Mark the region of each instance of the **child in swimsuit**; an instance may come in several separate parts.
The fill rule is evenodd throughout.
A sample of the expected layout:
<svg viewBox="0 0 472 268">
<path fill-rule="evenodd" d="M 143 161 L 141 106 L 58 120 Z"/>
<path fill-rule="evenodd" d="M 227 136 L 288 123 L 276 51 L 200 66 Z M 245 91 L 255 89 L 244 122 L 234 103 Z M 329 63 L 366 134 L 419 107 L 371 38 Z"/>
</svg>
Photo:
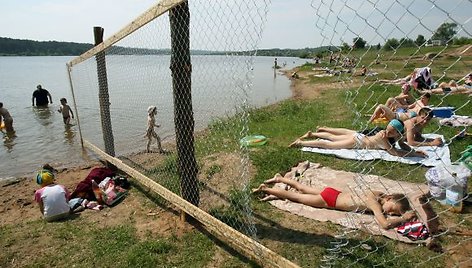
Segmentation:
<svg viewBox="0 0 472 268">
<path fill-rule="evenodd" d="M 266 194 L 273 198 L 283 199 L 317 208 L 323 208 L 344 211 L 371 211 L 376 219 L 383 229 L 389 229 L 399 225 L 403 222 L 409 221 L 417 215 L 411 210 L 408 199 L 402 194 L 394 194 L 388 195 L 378 191 L 368 191 L 364 196 L 352 195 L 347 192 L 342 192 L 331 187 L 327 187 L 320 189 L 305 185 L 294 180 L 283 177 L 278 173 L 274 178 L 267 180 L 257 188 L 253 189 L 253 193 L 261 192 Z M 269 187 L 270 184 L 283 183 L 298 191 L 295 192 L 275 187 Z M 384 215 L 397 215 L 402 216 L 399 218 L 389 218 Z"/>
<path fill-rule="evenodd" d="M 147 128 L 145 136 L 146 137 L 148 138 L 147 147 L 147 153 L 151 152 L 150 149 L 150 145 L 152 141 L 153 138 L 155 138 L 157 143 L 159 152 L 162 153 L 163 151 L 161 144 L 161 140 L 159 136 L 157 134 L 154 128 L 156 127 L 160 127 L 160 125 L 156 124 L 155 117 L 157 113 L 157 107 L 155 106 L 149 106 L 147 111 L 148 113 Z"/>
<path fill-rule="evenodd" d="M 59 109 L 58 108 L 58 112 L 62 114 L 64 124 L 69 125 L 70 125 L 71 116 L 73 119 L 74 117 L 74 115 L 71 108 L 70 107 L 67 103 L 67 102 L 66 98 L 61 98 L 60 101 L 61 105 Z"/>
</svg>

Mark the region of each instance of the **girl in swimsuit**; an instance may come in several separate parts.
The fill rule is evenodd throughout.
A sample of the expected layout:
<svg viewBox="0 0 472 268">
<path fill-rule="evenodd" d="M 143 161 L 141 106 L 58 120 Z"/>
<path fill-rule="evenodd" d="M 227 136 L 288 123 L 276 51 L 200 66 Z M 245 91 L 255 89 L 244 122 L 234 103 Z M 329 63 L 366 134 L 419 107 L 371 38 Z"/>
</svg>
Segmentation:
<svg viewBox="0 0 472 268">
<path fill-rule="evenodd" d="M 375 119 L 384 117 L 385 118 L 390 121 L 390 120 L 397 119 L 401 121 L 404 121 L 417 116 L 417 113 L 414 111 L 397 110 L 396 112 L 393 111 L 388 107 L 384 105 L 380 104 L 381 105 L 378 105 L 368 122 L 370 123 L 374 121 Z"/>
<path fill-rule="evenodd" d="M 373 136 L 366 136 L 356 131 L 342 128 L 318 128 L 317 132 L 313 132 L 309 131 L 289 145 L 289 147 L 310 147 L 328 149 L 382 149 L 395 156 L 409 156 L 426 157 L 425 153 L 421 151 L 415 151 L 403 141 L 403 123 L 396 119 L 390 121 L 385 130 L 381 130 Z M 401 149 L 397 149 L 394 145 L 396 141 Z M 322 140 L 304 140 L 307 139 L 311 139 L 313 138 L 318 138 Z"/>
<path fill-rule="evenodd" d="M 164 153 L 164 150 L 162 149 L 161 140 L 154 128 L 159 127 L 161 126 L 158 124 L 156 124 L 155 117 L 157 114 L 157 107 L 155 106 L 149 106 L 147 111 L 148 113 L 147 128 L 145 136 L 148 139 L 146 148 L 148 153 L 151 152 L 150 147 L 153 138 L 157 140 L 156 141 L 158 146 L 159 153 Z"/>
<path fill-rule="evenodd" d="M 415 99 L 411 93 L 411 86 L 407 83 L 406 83 L 401 86 L 402 92 L 397 96 L 389 98 L 385 104 L 385 105 L 393 111 L 395 111 L 398 109 L 407 109 L 409 105 L 413 104 L 415 101 Z"/>
<path fill-rule="evenodd" d="M 385 229 L 389 229 L 399 225 L 416 217 L 415 211 L 410 211 L 410 207 L 408 199 L 402 194 L 394 194 L 388 195 L 378 191 L 372 191 L 366 192 L 364 196 L 353 195 L 346 192 L 342 192 L 330 187 L 319 189 L 302 184 L 294 180 L 284 178 L 279 174 L 273 178 L 266 181 L 257 188 L 253 189 L 253 193 L 262 192 L 268 194 L 268 197 L 274 197 L 288 200 L 317 208 L 324 208 L 345 211 L 368 211 L 373 213 L 380 226 Z M 269 185 L 275 183 L 283 183 L 297 190 L 297 192 L 285 190 L 280 188 L 270 188 Z M 397 215 L 401 218 L 388 218 L 384 215 Z"/>
</svg>

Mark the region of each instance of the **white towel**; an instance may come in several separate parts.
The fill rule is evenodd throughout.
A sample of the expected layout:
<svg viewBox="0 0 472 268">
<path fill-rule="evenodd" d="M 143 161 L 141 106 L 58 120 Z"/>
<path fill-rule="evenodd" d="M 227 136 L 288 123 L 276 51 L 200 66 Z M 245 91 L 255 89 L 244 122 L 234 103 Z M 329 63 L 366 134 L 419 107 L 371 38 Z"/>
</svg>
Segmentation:
<svg viewBox="0 0 472 268">
<path fill-rule="evenodd" d="M 416 147 L 414 148 L 423 151 L 427 154 L 428 158 L 414 157 L 405 157 L 393 156 L 384 150 L 372 149 L 326 149 L 307 147 L 303 147 L 301 151 L 335 155 L 338 157 L 348 159 L 367 161 L 369 160 L 380 159 L 388 161 L 397 162 L 408 164 L 420 164 L 426 166 L 432 166 L 447 165 L 451 164 L 449 147 L 445 145 L 440 147 L 436 146 L 426 146 Z M 440 137 L 444 140 L 443 135 L 433 134 L 424 134 L 424 138 L 435 138 Z"/>
</svg>

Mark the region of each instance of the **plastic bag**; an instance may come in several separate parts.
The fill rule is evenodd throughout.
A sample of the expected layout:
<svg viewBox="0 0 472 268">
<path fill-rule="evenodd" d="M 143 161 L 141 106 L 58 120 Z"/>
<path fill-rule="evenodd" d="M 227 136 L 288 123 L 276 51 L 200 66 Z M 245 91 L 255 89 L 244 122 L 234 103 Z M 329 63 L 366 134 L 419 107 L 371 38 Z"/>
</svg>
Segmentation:
<svg viewBox="0 0 472 268">
<path fill-rule="evenodd" d="M 469 176 L 471 176 L 471 171 L 462 163 L 455 165 L 449 165 L 439 166 L 431 168 L 426 172 L 425 177 L 426 177 L 430 192 L 433 198 L 440 201 L 446 201 L 446 190 L 455 192 L 459 194 L 458 198 L 462 199 L 463 195 L 467 193 L 467 181 Z"/>
</svg>

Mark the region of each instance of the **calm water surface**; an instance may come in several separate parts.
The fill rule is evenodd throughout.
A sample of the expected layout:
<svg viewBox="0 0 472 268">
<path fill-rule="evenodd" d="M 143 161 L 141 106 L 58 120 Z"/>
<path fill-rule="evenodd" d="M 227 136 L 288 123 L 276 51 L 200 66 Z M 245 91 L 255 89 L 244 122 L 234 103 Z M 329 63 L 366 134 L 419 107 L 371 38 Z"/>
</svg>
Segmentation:
<svg viewBox="0 0 472 268">
<path fill-rule="evenodd" d="M 0 177 L 31 175 L 36 170 L 44 163 L 49 162 L 58 167 L 67 167 L 82 163 L 90 157 L 83 154 L 80 145 L 77 126 L 67 127 L 63 124 L 61 115 L 57 111 L 60 105 L 59 99 L 63 97 L 67 98 L 72 106 L 72 100 L 66 68 L 66 64 L 74 57 L 0 57 L 0 100 L 10 112 L 14 119 L 14 126 L 17 137 L 9 138 L 3 135 L 3 144 L 0 148 Z M 272 67 L 274 63 L 274 57 L 256 57 L 254 67 L 254 76 L 250 100 L 252 106 L 264 106 L 288 98 L 291 94 L 289 87 L 290 83 L 286 77 L 278 73 L 275 76 Z M 131 127 L 120 129 L 118 135 L 129 136 L 141 136 L 145 126 L 145 115 L 136 113 L 129 116 L 138 118 L 113 118 L 113 127 L 131 122 L 136 122 L 142 130 Z M 45 109 L 39 109 L 31 106 L 31 96 L 37 84 L 40 84 L 52 94 L 53 104 Z M 89 111 L 91 115 L 97 112 L 94 107 L 86 107 L 78 103 L 80 119 L 83 125 L 86 120 L 97 119 L 87 115 Z M 285 70 L 303 64 L 306 60 L 291 58 L 282 58 L 278 57 L 279 66 L 286 62 Z M 172 116 L 172 110 L 163 104 L 158 106 L 160 110 L 159 117 Z M 118 92 L 113 95 L 112 103 L 119 103 L 120 99 L 126 99 L 130 92 Z M 84 133 L 89 136 L 101 137 L 100 128 L 87 128 Z M 172 136 L 173 129 L 164 127 L 159 134 L 165 136 Z M 196 116 L 208 117 L 213 116 L 223 116 L 208 113 L 196 114 Z M 205 80 L 194 79 L 193 83 L 200 83 L 200 87 L 204 86 Z M 194 69 L 198 69 L 200 63 L 193 61 Z M 198 111 L 204 111 L 206 107 L 193 107 Z M 133 95 L 146 95 L 145 92 L 133 92 Z M 194 100 L 195 105 L 209 105 Z M 196 120 L 196 122 L 207 122 L 204 120 Z M 137 133 L 126 133 L 131 130 Z M 197 128 L 205 127 L 197 124 Z M 123 146 L 130 147 L 129 143 Z M 211 107 L 209 111 L 216 110 Z"/>
</svg>

